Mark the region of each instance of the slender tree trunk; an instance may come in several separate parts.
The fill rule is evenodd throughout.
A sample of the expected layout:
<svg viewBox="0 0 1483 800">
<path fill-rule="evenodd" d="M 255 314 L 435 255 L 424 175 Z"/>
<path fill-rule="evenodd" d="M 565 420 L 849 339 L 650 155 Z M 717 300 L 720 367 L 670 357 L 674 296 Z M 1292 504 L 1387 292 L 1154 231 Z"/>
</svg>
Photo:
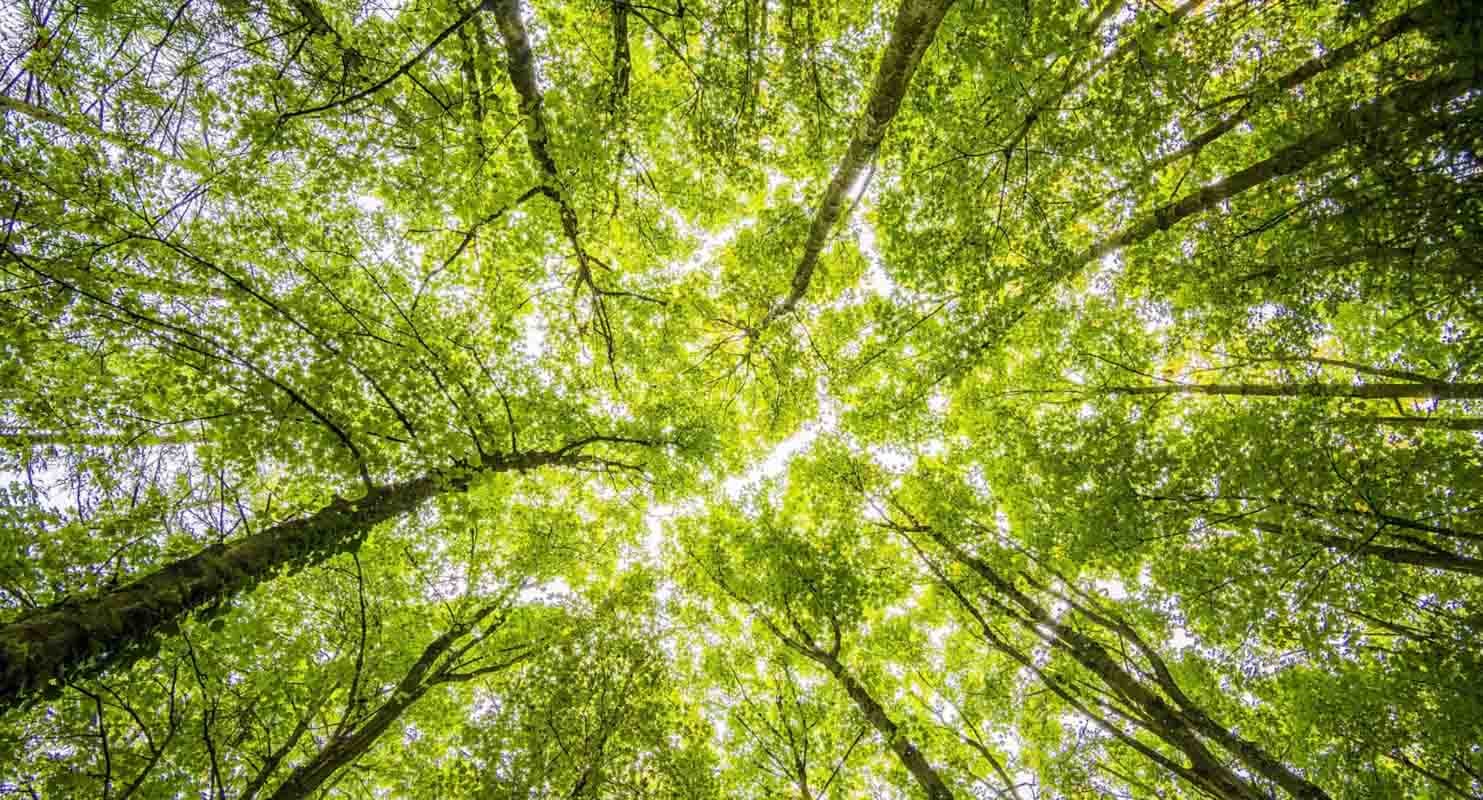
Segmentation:
<svg viewBox="0 0 1483 800">
<path fill-rule="evenodd" d="M 612 0 L 611 23 L 613 40 L 612 73 L 612 85 L 609 96 L 609 115 L 617 116 L 628 96 L 631 70 L 628 25 L 629 8 L 627 0 Z"/>
<path fill-rule="evenodd" d="M 338 499 L 310 516 L 284 522 L 228 544 L 214 546 L 164 566 L 129 583 L 82 600 L 65 600 L 0 626 L 0 709 L 15 706 L 53 680 L 100 673 L 105 668 L 130 664 L 144 656 L 158 634 L 171 632 L 192 609 L 218 604 L 288 568 L 303 568 L 356 548 L 373 526 L 416 508 L 431 497 L 465 489 L 470 478 L 430 474 L 402 483 L 375 487 L 358 501 Z M 576 464 L 588 459 L 571 446 L 561 450 L 524 452 L 485 465 L 480 472 L 524 471 L 550 465 Z"/>
<path fill-rule="evenodd" d="M 254 800 L 266 785 L 268 781 L 286 757 L 294 750 L 298 743 L 308 731 L 318 712 L 333 690 L 333 685 L 329 691 L 324 692 L 308 704 L 304 714 L 299 720 L 287 739 L 277 749 L 270 752 L 257 773 L 239 796 L 239 800 Z"/>
<path fill-rule="evenodd" d="M 897 114 L 911 80 L 950 5 L 952 0 L 902 0 L 865 109 L 857 123 L 853 137 L 818 206 L 805 243 L 802 256 L 793 276 L 789 293 L 770 310 L 755 328 L 761 330 L 782 315 L 792 312 L 805 294 L 823 248 L 842 211 L 847 194 L 860 178 L 874 158 L 891 122 Z"/>
<path fill-rule="evenodd" d="M 1271 356 L 1246 359 L 1252 363 L 1309 364 L 1334 367 L 1350 370 L 1359 374 L 1389 378 L 1395 380 L 1425 384 L 1443 384 L 1448 382 L 1437 378 L 1408 370 L 1375 366 L 1346 360 L 1313 356 Z M 1349 255 L 1342 256 L 1341 260 L 1347 264 L 1374 257 L 1414 258 L 1417 254 L 1416 248 L 1364 248 L 1351 261 Z"/>
<path fill-rule="evenodd" d="M 1207 795 L 1222 800 L 1264 800 L 1251 785 L 1218 760 L 1196 737 L 1184 736 L 1150 718 L 1138 718 L 1122 710 L 1116 713 L 1178 749 L 1189 761 L 1189 766 L 1178 763 L 1134 736 L 1077 698 L 1070 684 L 1064 683 L 1043 670 L 1033 657 L 1000 637 L 983 614 L 945 573 L 907 536 L 917 554 L 979 626 L 983 638 L 992 647 L 1007 655 L 1040 679 L 1048 689 L 1134 751 L 1186 781 Z M 1044 631 L 1030 627 L 1043 641 L 1059 632 L 1053 628 Z M 1018 621 L 1023 625 L 1036 626 L 1035 622 Z M 943 544 L 957 557 L 958 550 Z M 1003 610 L 1009 608 L 996 602 Z M 1053 643 L 1064 648 L 1063 642 Z"/>
<path fill-rule="evenodd" d="M 550 151 L 551 138 L 544 114 L 544 99 L 535 74 L 534 55 L 521 17 L 520 0 L 492 0 L 496 23 L 505 45 L 507 74 L 521 102 L 519 107 L 525 129 L 528 148 L 548 186 L 547 196 L 557 204 L 564 233 L 575 251 L 584 282 L 591 281 L 587 253 L 581 242 L 578 218 L 566 198 L 557 165 Z"/>
<path fill-rule="evenodd" d="M 1444 789 L 1450 794 L 1462 800 L 1483 800 L 1483 794 L 1472 793 L 1443 775 L 1421 765 L 1406 756 L 1403 751 L 1396 749 L 1382 755 L 1425 777 Z M 1467 780 L 1468 776 L 1464 776 L 1463 781 Z"/>
<path fill-rule="evenodd" d="M 903 734 L 881 705 L 834 654 L 815 650 L 805 654 L 826 668 L 839 682 L 862 713 L 925 792 L 929 800 L 952 800 L 953 795 L 942 778 L 913 742 Z"/>
<path fill-rule="evenodd" d="M 1338 383 L 1243 384 L 1162 384 L 1146 386 L 1122 386 L 1106 387 L 1105 392 L 1130 395 L 1190 395 L 1195 394 L 1258 397 L 1317 397 L 1371 399 L 1483 399 L 1483 383 L 1457 383 L 1434 382 L 1430 383 L 1376 383 L 1359 385 Z"/>
<path fill-rule="evenodd" d="M 331 742 L 308 762 L 294 770 L 290 775 L 270 796 L 270 800 L 299 800 L 310 797 L 339 770 L 363 756 L 398 718 L 424 695 L 431 686 L 413 686 L 410 693 L 404 693 L 404 681 L 394 690 L 391 701 L 381 706 L 373 716 L 348 736 Z"/>
<path fill-rule="evenodd" d="M 794 625 L 801 638 L 796 638 L 785 633 L 770 616 L 761 612 L 735 592 L 719 576 L 711 575 L 713 579 L 730 595 L 753 611 L 766 628 L 787 647 L 825 668 L 841 685 L 857 707 L 926 794 L 929 800 L 953 800 L 953 795 L 946 783 L 914 743 L 900 731 L 899 727 L 881 705 L 849 671 L 839 657 L 841 646 L 840 630 L 836 621 L 830 620 L 834 638 L 832 647 L 826 650 L 815 642 L 800 626 Z"/>
<path fill-rule="evenodd" d="M 1439 3 L 1431 2 L 1419 6 L 1379 24 L 1359 37 L 1344 45 L 1324 53 L 1306 62 L 1264 87 L 1248 92 L 1246 102 L 1236 111 L 1188 141 L 1183 147 L 1156 160 L 1145 169 L 1145 173 L 1152 173 L 1168 165 L 1198 152 L 1245 121 L 1255 104 L 1252 96 L 1260 92 L 1273 97 L 1279 97 L 1326 71 L 1345 64 L 1357 57 L 1428 22 L 1436 22 Z M 1224 105 L 1225 101 L 1219 101 L 1216 106 Z M 1241 94 L 1230 99 L 1241 99 Z"/>
<path fill-rule="evenodd" d="M 1096 243 L 1066 265 L 1064 275 L 1068 275 L 1114 251 L 1139 242 L 1160 231 L 1167 230 L 1186 218 L 1215 206 L 1245 191 L 1277 178 L 1298 172 L 1334 152 L 1379 131 L 1413 128 L 1416 133 L 1430 133 L 1446 128 L 1454 122 L 1446 114 L 1429 114 L 1432 108 L 1474 88 L 1479 76 L 1478 67 L 1472 66 L 1407 85 L 1358 107 L 1334 115 L 1320 130 L 1225 178 L 1142 216 L 1121 230 Z"/>
<path fill-rule="evenodd" d="M 508 76 L 520 100 L 520 111 L 525 127 L 528 147 L 540 170 L 547 179 L 555 180 L 559 177 L 556 165 L 549 152 L 550 136 L 543 111 L 543 96 L 535 76 L 534 56 L 522 18 L 519 0 L 491 0 L 497 26 L 505 45 Z"/>
<path fill-rule="evenodd" d="M 1476 431 L 1483 430 L 1483 417 L 1453 417 L 1431 416 L 1419 417 L 1397 416 L 1357 416 L 1335 419 L 1336 423 L 1357 423 L 1415 428 L 1430 428 L 1467 431 Z"/>
<path fill-rule="evenodd" d="M 1283 536 L 1297 536 L 1340 552 L 1375 557 L 1398 564 L 1428 568 L 1483 577 L 1483 559 L 1472 558 L 1441 550 L 1418 549 L 1374 544 L 1369 541 L 1312 532 L 1294 532 L 1284 527 L 1267 523 L 1256 522 L 1253 526 L 1259 530 Z"/>
<path fill-rule="evenodd" d="M 1390 527 L 1434 535 L 1445 538 L 1483 543 L 1483 533 L 1438 525 L 1423 521 L 1367 509 L 1334 507 L 1328 507 L 1300 501 L 1266 498 L 1260 500 L 1269 505 L 1283 505 L 1298 509 L 1313 515 L 1324 515 L 1328 514 L 1370 520 L 1379 529 Z"/>
<path fill-rule="evenodd" d="M 1146 654 L 1154 661 L 1156 672 L 1165 672 L 1167 699 L 1121 665 L 1103 645 L 1075 628 L 1064 624 L 984 561 L 967 553 L 939 532 L 929 529 L 928 534 L 958 561 L 978 575 L 995 591 L 1021 610 L 1027 618 L 1026 623 L 1047 630 L 1054 638 L 1052 643 L 1102 680 L 1115 693 L 1143 711 L 1153 732 L 1185 753 L 1195 765 L 1216 763 L 1200 736 L 1209 737 L 1253 772 L 1281 786 L 1290 795 L 1298 800 L 1330 800 L 1325 792 L 1267 753 L 1255 743 L 1240 738 L 1193 705 L 1162 668 L 1162 663 L 1152 651 Z M 1222 783 L 1231 797 L 1258 797 L 1251 784 L 1232 775 Z"/>
<path fill-rule="evenodd" d="M 601 302 L 605 293 L 596 286 L 591 267 L 591 257 L 583 245 L 578 217 L 568 198 L 560 172 L 551 152 L 551 135 L 544 113 L 544 98 L 535 74 L 535 60 L 526 29 L 521 18 L 521 0 L 486 0 L 493 8 L 497 25 L 505 46 L 507 74 L 520 100 L 520 111 L 525 129 L 528 148 L 546 183 L 542 193 L 557 204 L 562 229 L 575 254 L 578 264 L 577 281 L 591 290 L 596 308 L 598 330 L 607 344 L 610 363 L 613 349 L 612 334 Z M 622 24 L 626 33 L 626 5 Z M 615 35 L 619 24 L 615 16 Z M 620 54 L 615 50 L 615 63 Z M 623 78 L 626 85 L 627 75 L 625 71 Z"/>
<path fill-rule="evenodd" d="M 311 797 L 335 774 L 367 753 L 394 723 L 432 688 L 441 683 L 467 680 L 477 675 L 488 674 L 509 666 L 522 658 L 465 673 L 453 673 L 456 663 L 469 648 L 486 638 L 494 629 L 488 631 L 462 647 L 454 647 L 477 625 L 500 607 L 498 602 L 486 606 L 471 619 L 448 630 L 427 646 L 419 658 L 393 689 L 388 700 L 366 719 L 353 728 L 335 737 L 310 760 L 296 768 L 271 796 L 271 800 L 300 800 Z"/>
</svg>

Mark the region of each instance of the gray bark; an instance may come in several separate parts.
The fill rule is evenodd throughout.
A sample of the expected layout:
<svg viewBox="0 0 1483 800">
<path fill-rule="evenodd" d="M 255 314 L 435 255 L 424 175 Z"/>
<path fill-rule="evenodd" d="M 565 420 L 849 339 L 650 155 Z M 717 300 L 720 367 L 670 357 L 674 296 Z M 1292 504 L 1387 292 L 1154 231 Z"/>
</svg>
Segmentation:
<svg viewBox="0 0 1483 800">
<path fill-rule="evenodd" d="M 806 293 L 821 253 L 843 210 L 847 192 L 856 184 L 876 155 L 891 122 L 897 114 L 911 80 L 951 4 L 951 0 L 902 0 L 865 109 L 857 123 L 850 143 L 818 205 L 787 295 L 770 309 L 754 330 L 759 332 L 779 317 L 792 312 Z"/>
</svg>

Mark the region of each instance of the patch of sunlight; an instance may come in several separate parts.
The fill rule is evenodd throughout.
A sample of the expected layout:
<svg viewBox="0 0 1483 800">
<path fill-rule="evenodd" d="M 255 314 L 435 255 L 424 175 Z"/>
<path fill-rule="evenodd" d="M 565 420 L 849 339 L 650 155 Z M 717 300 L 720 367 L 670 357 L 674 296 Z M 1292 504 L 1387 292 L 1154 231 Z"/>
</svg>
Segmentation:
<svg viewBox="0 0 1483 800">
<path fill-rule="evenodd" d="M 737 500 L 750 489 L 755 488 L 765 481 L 782 475 L 793 458 L 800 453 L 805 452 L 817 439 L 820 428 L 817 424 L 808 423 L 774 447 L 763 460 L 742 474 L 725 479 L 722 484 L 724 494 L 731 500 Z"/>
<path fill-rule="evenodd" d="M 1114 578 L 1100 578 L 1093 581 L 1093 585 L 1097 590 L 1110 599 L 1119 601 L 1125 599 L 1130 595 L 1124 583 L 1120 579 Z"/>
<path fill-rule="evenodd" d="M 573 599 L 576 597 L 570 586 L 563 578 L 558 576 L 543 582 L 522 588 L 516 597 L 519 603 L 530 605 L 545 605 L 554 606 Z"/>
</svg>

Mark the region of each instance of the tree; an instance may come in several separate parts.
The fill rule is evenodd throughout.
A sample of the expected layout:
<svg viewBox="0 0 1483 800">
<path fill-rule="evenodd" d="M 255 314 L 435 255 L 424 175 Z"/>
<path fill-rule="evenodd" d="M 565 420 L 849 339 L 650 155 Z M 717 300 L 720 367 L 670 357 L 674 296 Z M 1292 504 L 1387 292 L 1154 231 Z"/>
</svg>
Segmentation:
<svg viewBox="0 0 1483 800">
<path fill-rule="evenodd" d="M 1483 797 L 1483 583 L 1483 374 L 1479 368 L 1483 19 L 1460 0 L 1322 0 L 1307 4 L 729 0 L 181 3 L 24 0 L 0 18 L 0 795 L 107 798 L 468 797 L 666 798 Z"/>
</svg>

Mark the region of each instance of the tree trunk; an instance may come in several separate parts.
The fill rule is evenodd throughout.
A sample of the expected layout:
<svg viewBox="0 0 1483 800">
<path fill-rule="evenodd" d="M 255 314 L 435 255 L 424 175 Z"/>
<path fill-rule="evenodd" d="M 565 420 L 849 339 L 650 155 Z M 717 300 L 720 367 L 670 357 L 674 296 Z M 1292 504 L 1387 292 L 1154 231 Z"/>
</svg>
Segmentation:
<svg viewBox="0 0 1483 800">
<path fill-rule="evenodd" d="M 544 113 L 544 100 L 535 71 L 534 56 L 526 29 L 521 18 L 520 0 L 485 0 L 492 6 L 500 33 L 505 45 L 507 74 L 520 100 L 519 108 L 525 129 L 528 148 L 546 183 L 542 193 L 558 205 L 558 213 L 564 234 L 572 247 L 578 263 L 577 283 L 587 286 L 593 293 L 599 332 L 606 342 L 610 362 L 612 357 L 612 333 L 601 305 L 604 294 L 594 282 L 589 255 L 583 244 L 578 217 L 568 198 L 558 167 L 550 151 L 551 137 Z"/>
<path fill-rule="evenodd" d="M 612 73 L 612 85 L 610 90 L 608 106 L 610 115 L 617 116 L 626 102 L 629 90 L 631 67 L 628 26 L 628 0 L 613 0 L 611 11 L 611 24 L 613 40 Z"/>
<path fill-rule="evenodd" d="M 1325 792 L 1267 753 L 1256 744 L 1241 738 L 1212 720 L 1204 711 L 1194 706 L 1169 677 L 1166 692 L 1172 699 L 1167 699 L 1121 665 L 1101 643 L 1052 616 L 1045 608 L 982 560 L 967 553 L 936 531 L 929 529 L 928 534 L 958 561 L 978 575 L 996 592 L 1021 609 L 1027 617 L 1021 624 L 1042 628 L 1053 636 L 1052 646 L 1065 652 L 1085 668 L 1097 675 L 1108 688 L 1144 713 L 1151 731 L 1186 754 L 1194 765 L 1217 764 L 1200 736 L 1213 740 L 1250 770 L 1279 785 L 1296 800 L 1330 800 Z M 1219 782 L 1223 795 L 1231 797 L 1260 797 L 1248 782 L 1222 769 L 1227 779 Z M 1156 662 L 1156 673 L 1163 664 Z"/>
<path fill-rule="evenodd" d="M 804 654 L 825 667 L 841 684 L 861 712 L 882 737 L 892 751 L 911 774 L 930 800 L 952 800 L 953 795 L 942 778 L 912 741 L 900 732 L 899 728 L 876 699 L 850 673 L 838 657 L 828 652 L 814 651 Z"/>
<path fill-rule="evenodd" d="M 292 753 L 315 720 L 316 715 L 333 690 L 334 685 L 308 704 L 303 715 L 296 724 L 289 736 L 277 749 L 270 752 L 257 773 L 241 793 L 238 800 L 254 800 L 266 785 L 269 779 L 286 757 Z"/>
<path fill-rule="evenodd" d="M 789 293 L 769 311 L 755 329 L 760 330 L 782 315 L 792 312 L 806 292 L 823 248 L 842 211 L 846 194 L 857 182 L 875 156 L 890 124 L 896 115 L 912 78 L 950 5 L 952 0 L 902 0 L 865 109 L 857 123 L 853 137 L 818 206 L 805 243 L 802 256 L 793 276 Z"/>
<path fill-rule="evenodd" d="M 926 794 L 929 800 L 952 800 L 953 794 L 947 787 L 946 783 L 911 740 L 900 732 L 899 727 L 880 704 L 850 672 L 840 659 L 840 628 L 831 620 L 834 637 L 832 648 L 825 650 L 795 624 L 795 629 L 803 636 L 795 638 L 784 633 L 774 620 L 738 595 L 719 577 L 711 575 L 722 589 L 749 608 L 758 617 L 765 627 L 787 647 L 825 668 L 841 685 L 858 708 Z"/>
<path fill-rule="evenodd" d="M 982 613 L 957 586 L 908 536 L 908 540 L 917 554 L 979 626 L 983 638 L 992 647 L 1009 656 L 1041 680 L 1048 689 L 1130 748 L 1184 780 L 1205 794 L 1218 800 L 1263 800 L 1249 784 L 1213 756 L 1197 737 L 1183 737 L 1191 746 L 1182 746 L 1170 729 L 1159 727 L 1153 719 L 1136 718 L 1127 712 L 1116 712 L 1179 750 L 1190 762 L 1188 766 L 1178 763 L 1146 744 L 1076 697 L 1071 686 L 1048 674 L 1031 655 L 1011 645 L 996 632 Z M 1045 633 L 1033 628 L 1042 640 L 1055 635 L 1054 629 Z M 957 548 L 947 547 L 957 557 Z"/>
<path fill-rule="evenodd" d="M 433 473 L 402 483 L 376 487 L 357 501 L 338 499 L 310 516 L 284 522 L 228 544 L 214 546 L 166 565 L 125 585 L 82 600 L 67 599 L 0 626 L 0 710 L 17 705 L 53 680 L 96 674 L 106 668 L 131 664 L 145 655 L 158 633 L 170 633 L 192 609 L 218 604 L 287 568 L 307 567 L 356 548 L 368 532 L 378 524 L 413 509 L 434 496 L 465 489 L 470 476 L 449 477 Z M 550 465 L 580 463 L 588 458 L 575 452 L 579 445 L 555 451 L 534 451 L 511 456 L 482 467 L 479 472 L 523 471 Z"/>
<path fill-rule="evenodd" d="M 497 25 L 505 45 L 508 76 L 520 100 L 519 108 L 525 128 L 528 147 L 542 174 L 549 180 L 555 181 L 559 179 L 557 167 L 549 152 L 550 137 L 543 112 L 543 98 L 535 73 L 533 52 L 522 20 L 519 0 L 493 0 L 492 5 Z"/>
<path fill-rule="evenodd" d="M 270 800 L 299 800 L 310 797 L 339 770 L 363 756 L 389 727 L 431 687 L 425 685 L 413 686 L 410 693 L 404 693 L 405 679 L 393 692 L 391 700 L 379 708 L 372 717 L 346 737 L 332 741 L 308 762 L 295 769 L 285 781 L 271 794 Z"/>
<path fill-rule="evenodd" d="M 1133 395 L 1152 395 L 1195 394 L 1256 397 L 1317 397 L 1371 399 L 1483 399 L 1483 383 L 1461 383 L 1431 382 L 1427 383 L 1378 383 L 1366 384 L 1324 383 L 1258 384 L 1164 384 L 1145 386 L 1115 386 L 1104 389 L 1110 393 Z"/>
<path fill-rule="evenodd" d="M 337 772 L 363 756 L 396 721 L 434 686 L 440 683 L 464 680 L 507 667 L 519 659 L 466 673 L 454 674 L 452 670 L 463 653 L 499 628 L 497 624 L 467 645 L 454 650 L 455 645 L 477 625 L 500 607 L 498 602 L 486 606 L 471 619 L 448 630 L 427 646 L 420 657 L 393 689 L 388 700 L 369 717 L 349 731 L 335 737 L 309 761 L 297 767 L 272 795 L 270 800 L 300 800 L 311 797 Z M 453 656 L 444 659 L 451 650 Z"/>
<path fill-rule="evenodd" d="M 1277 498 L 1263 498 L 1262 502 L 1271 505 L 1283 505 L 1301 510 L 1311 515 L 1332 515 L 1363 519 L 1373 522 L 1379 531 L 1389 527 L 1430 534 L 1444 538 L 1483 543 L 1483 533 L 1444 526 L 1374 510 L 1368 507 L 1360 508 L 1328 507 L 1311 503 Z"/>
<path fill-rule="evenodd" d="M 1234 129 L 1247 119 L 1250 110 L 1255 106 L 1254 97 L 1258 92 L 1274 97 L 1279 97 L 1326 71 L 1342 65 L 1428 22 L 1436 22 L 1438 4 L 1434 2 L 1421 5 L 1386 21 L 1346 44 L 1315 57 L 1264 87 L 1259 87 L 1247 93 L 1247 99 L 1240 109 L 1191 139 L 1180 149 L 1157 159 L 1144 170 L 1146 175 L 1202 150 L 1207 145 Z M 1226 101 L 1219 101 L 1216 106 L 1224 105 Z M 1242 95 L 1235 95 L 1232 99 L 1240 99 Z"/>
<path fill-rule="evenodd" d="M 1420 134 L 1446 129 L 1454 121 L 1443 113 L 1415 120 L 1405 119 L 1430 112 L 1432 108 L 1474 88 L 1478 78 L 1478 68 L 1473 66 L 1407 85 L 1358 107 L 1332 116 L 1324 127 L 1305 138 L 1281 149 L 1269 157 L 1180 199 L 1157 208 L 1073 258 L 1062 274 L 1067 276 L 1119 249 L 1139 242 L 1195 214 L 1213 207 L 1247 190 L 1279 177 L 1296 173 L 1341 148 L 1379 131 L 1400 130 L 1411 126 Z"/>
<path fill-rule="evenodd" d="M 1283 536 L 1297 536 L 1340 552 L 1376 557 L 1393 563 L 1434 569 L 1483 577 L 1483 560 L 1460 555 L 1442 550 L 1427 550 L 1374 544 L 1367 540 L 1357 540 L 1346 537 L 1310 532 L 1294 532 L 1284 527 L 1267 523 L 1258 522 L 1253 524 L 1256 529 Z"/>
</svg>

